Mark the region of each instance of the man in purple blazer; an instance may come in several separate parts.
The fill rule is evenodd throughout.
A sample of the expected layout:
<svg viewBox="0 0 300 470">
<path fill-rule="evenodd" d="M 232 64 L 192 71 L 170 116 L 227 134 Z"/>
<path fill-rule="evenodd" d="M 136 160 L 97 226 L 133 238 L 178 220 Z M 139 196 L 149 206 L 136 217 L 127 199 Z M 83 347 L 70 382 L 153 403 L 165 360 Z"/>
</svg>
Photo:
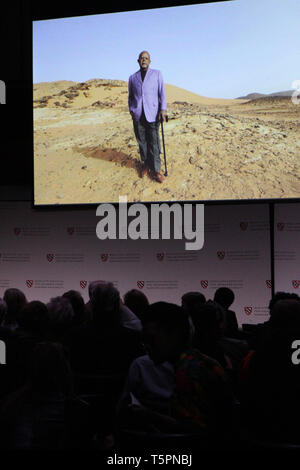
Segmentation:
<svg viewBox="0 0 300 470">
<path fill-rule="evenodd" d="M 129 110 L 133 120 L 134 130 L 143 164 L 141 174 L 141 178 L 148 173 L 153 176 L 156 181 L 163 183 L 164 177 L 160 171 L 161 166 L 160 157 L 159 126 L 160 119 L 166 121 L 166 99 L 162 75 L 160 71 L 148 68 L 151 62 L 150 55 L 146 50 L 139 54 L 138 62 L 141 69 L 129 77 L 128 87 L 129 95 L 128 103 L 129 105 Z"/>
</svg>

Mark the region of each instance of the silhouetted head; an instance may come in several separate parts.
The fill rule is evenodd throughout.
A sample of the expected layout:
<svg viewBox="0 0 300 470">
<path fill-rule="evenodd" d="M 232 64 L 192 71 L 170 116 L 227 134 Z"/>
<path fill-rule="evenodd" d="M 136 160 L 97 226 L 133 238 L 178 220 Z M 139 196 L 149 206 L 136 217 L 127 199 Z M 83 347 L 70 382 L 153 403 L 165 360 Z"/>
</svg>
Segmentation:
<svg viewBox="0 0 300 470">
<path fill-rule="evenodd" d="M 85 320 L 85 312 L 86 314 L 85 304 L 84 300 L 80 292 L 74 290 L 70 290 L 66 292 L 65 292 L 62 297 L 65 298 L 69 300 L 72 306 L 74 314 L 74 323 L 79 324 L 83 323 Z"/>
<path fill-rule="evenodd" d="M 181 298 L 181 304 L 184 309 L 190 314 L 195 310 L 206 302 L 205 296 L 202 293 L 198 292 L 191 291 L 184 294 Z"/>
<path fill-rule="evenodd" d="M 103 280 L 95 280 L 90 282 L 88 287 L 89 299 L 91 300 L 92 295 L 93 291 L 97 285 L 102 284 L 106 284 L 107 282 Z"/>
<path fill-rule="evenodd" d="M 270 323 L 273 327 L 280 328 L 288 329 L 293 330 L 291 329 L 300 330 L 300 300 L 293 298 L 284 298 L 286 299 L 277 300 L 272 309 L 272 314 L 270 319 Z"/>
<path fill-rule="evenodd" d="M 137 317 L 141 319 L 142 316 L 147 308 L 149 304 L 149 302 L 147 296 L 142 292 L 136 289 L 133 289 L 129 291 L 124 295 L 124 303 Z"/>
<path fill-rule="evenodd" d="M 15 288 L 8 288 L 4 293 L 4 299 L 7 305 L 7 313 L 5 319 L 5 323 L 6 325 L 17 323 L 17 316 L 22 309 L 26 305 L 27 301 L 25 294 L 19 289 Z"/>
<path fill-rule="evenodd" d="M 227 309 L 231 306 L 234 301 L 235 297 L 234 293 L 230 288 L 224 287 L 222 287 L 217 289 L 214 295 L 214 301 L 216 302 L 226 309 Z"/>
<path fill-rule="evenodd" d="M 97 325 L 119 325 L 121 316 L 120 309 L 120 295 L 118 289 L 115 288 L 111 282 L 101 282 L 94 286 L 92 291 L 91 300 L 91 306 L 93 314 L 93 322 Z"/>
<path fill-rule="evenodd" d="M 59 340 L 63 338 L 73 325 L 74 314 L 72 306 L 69 300 L 61 296 L 50 299 L 52 300 L 47 304 L 48 314 L 48 324 L 50 332 L 52 338 Z"/>
<path fill-rule="evenodd" d="M 294 293 L 285 292 L 281 291 L 279 291 L 275 293 L 275 294 L 272 298 L 269 303 L 269 307 L 270 315 L 271 317 L 273 312 L 273 307 L 274 307 L 277 301 L 282 300 L 292 299 L 300 301 L 300 298 L 298 294 Z"/>
<path fill-rule="evenodd" d="M 224 321 L 224 313 L 222 307 L 217 303 L 212 301 L 208 301 L 200 307 L 196 313 L 192 315 L 192 318 L 195 329 L 195 341 L 206 346 L 210 343 L 212 344 L 216 342 L 223 334 Z"/>
<path fill-rule="evenodd" d="M 167 361 L 173 363 L 177 361 L 181 353 L 188 347 L 190 339 L 190 325 L 188 316 L 182 307 L 175 304 L 164 302 L 158 302 L 148 306 L 141 320 L 143 327 L 143 340 L 150 358 L 157 364 Z"/>
</svg>

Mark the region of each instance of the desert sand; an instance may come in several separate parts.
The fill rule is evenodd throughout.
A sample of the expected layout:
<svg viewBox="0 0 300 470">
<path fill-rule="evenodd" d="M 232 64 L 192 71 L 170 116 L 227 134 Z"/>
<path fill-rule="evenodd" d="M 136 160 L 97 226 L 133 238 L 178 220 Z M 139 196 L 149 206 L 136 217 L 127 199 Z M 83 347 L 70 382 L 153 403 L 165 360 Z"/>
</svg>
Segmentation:
<svg viewBox="0 0 300 470">
<path fill-rule="evenodd" d="M 300 197 L 300 105 L 293 104 L 290 98 L 262 98 L 257 100 L 219 99 L 204 97 L 166 83 L 166 90 L 169 122 L 163 124 L 167 159 L 168 175 L 162 185 L 147 177 L 139 178 L 140 157 L 128 108 L 127 82 L 118 80 L 92 79 L 82 83 L 63 81 L 34 84 L 34 158 L 35 204 L 83 204 L 119 201 L 119 196 L 127 196 L 129 202 L 214 200 L 288 198 Z M 164 171 L 164 161 L 161 153 L 162 170 Z"/>
</svg>

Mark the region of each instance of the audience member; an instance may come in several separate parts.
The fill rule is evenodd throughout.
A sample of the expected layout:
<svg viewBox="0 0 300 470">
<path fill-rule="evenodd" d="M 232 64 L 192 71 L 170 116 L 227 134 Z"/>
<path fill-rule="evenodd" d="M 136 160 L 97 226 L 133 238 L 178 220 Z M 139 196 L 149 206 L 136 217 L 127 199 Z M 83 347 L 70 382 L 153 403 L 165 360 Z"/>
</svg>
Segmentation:
<svg viewBox="0 0 300 470">
<path fill-rule="evenodd" d="M 292 362 L 292 343 L 300 338 L 300 303 L 298 299 L 292 298 L 286 298 L 272 303 L 272 313 L 270 321 L 271 325 L 264 341 L 259 343 L 258 347 L 249 354 L 241 371 L 239 385 L 239 397 L 241 402 L 245 426 L 252 430 L 254 435 L 265 440 L 275 440 L 283 442 L 295 442 L 300 444 L 300 440 L 298 436 L 298 423 L 300 419 L 299 399 L 300 389 L 300 368 Z"/>
<path fill-rule="evenodd" d="M 211 438 L 218 436 L 223 433 L 225 424 L 230 417 L 232 404 L 232 395 L 223 370 L 219 363 L 190 347 L 190 326 L 188 316 L 182 307 L 165 302 L 158 302 L 149 306 L 142 319 L 143 327 L 143 336 L 149 356 L 156 366 L 167 361 L 173 365 L 175 373 L 175 387 L 169 405 L 170 414 L 165 414 L 143 406 L 131 405 L 131 417 L 141 425 L 151 427 L 163 431 L 174 432 L 183 431 L 196 432 Z"/>
<path fill-rule="evenodd" d="M 133 312 L 129 307 L 124 304 L 120 297 L 120 319 L 121 325 L 127 328 L 139 331 L 141 331 L 142 328 L 140 320 Z M 92 319 L 93 312 L 92 314 L 91 300 L 92 294 L 97 285 L 104 285 L 108 282 L 101 280 L 93 281 L 89 284 L 89 302 L 87 302 L 86 307 L 88 314 L 89 318 Z"/>
<path fill-rule="evenodd" d="M 4 319 L 3 326 L 4 326 L 12 330 L 18 328 L 17 317 L 19 313 L 26 304 L 27 300 L 25 295 L 20 289 L 14 288 L 8 288 L 4 293 L 3 298 L 7 305 L 7 312 Z"/>
<path fill-rule="evenodd" d="M 7 386 L 11 391 L 21 386 L 27 378 L 32 352 L 38 343 L 45 339 L 46 332 L 48 311 L 46 306 L 43 302 L 37 301 L 32 301 L 27 303 L 17 316 L 17 322 L 19 326 L 13 332 L 7 344 L 7 354 L 8 358 L 7 363 L 7 371 L 9 375 Z"/>
<path fill-rule="evenodd" d="M 131 365 L 128 374 L 120 401 L 119 405 L 119 409 L 132 402 L 144 405 L 149 406 L 153 409 L 160 410 L 165 410 L 169 403 L 170 398 L 173 393 L 175 385 L 175 377 L 174 366 L 170 363 L 166 361 L 160 364 L 155 364 L 148 355 L 143 355 L 134 360 Z"/>
<path fill-rule="evenodd" d="M 74 315 L 73 321 L 73 325 L 75 326 L 83 324 L 87 322 L 88 321 L 86 309 L 84 300 L 80 292 L 73 290 L 69 290 L 62 295 L 62 297 L 68 299 L 72 306 Z"/>
<path fill-rule="evenodd" d="M 92 407 L 94 419 L 89 414 L 88 433 L 113 433 L 113 418 L 116 404 L 119 399 L 117 427 L 125 423 L 139 429 L 160 432 L 194 432 L 212 441 L 231 435 L 235 393 L 240 401 L 242 424 L 257 439 L 300 443 L 297 432 L 297 423 L 300 418 L 298 399 L 300 392 L 300 368 L 292 362 L 293 342 L 300 339 L 300 298 L 296 293 L 277 292 L 269 303 L 270 319 L 256 326 L 248 342 L 241 340 L 235 313 L 229 309 L 234 300 L 233 290 L 226 288 L 217 289 L 213 301 L 207 301 L 201 292 L 186 292 L 181 299 L 181 306 L 165 302 L 157 302 L 151 305 L 143 292 L 133 289 L 125 294 L 123 304 L 119 292 L 110 281 L 94 281 L 89 284 L 89 301 L 86 305 L 80 292 L 71 290 L 58 297 L 52 298 L 47 305 L 39 301 L 28 302 L 23 292 L 14 288 L 7 289 L 0 301 L 0 340 L 5 342 L 7 365 L 0 367 L 0 440 L 2 448 L 23 449 L 53 449 L 65 447 L 67 421 L 66 408 L 67 398 L 73 396 L 73 384 L 71 370 L 77 380 L 98 378 L 104 401 Z M 71 427 L 76 428 L 77 417 L 75 412 Z M 106 378 L 110 384 L 104 393 L 104 385 Z"/>
<path fill-rule="evenodd" d="M 6 432 L 5 437 L 8 449 L 30 449 L 34 450 L 53 449 L 63 449 L 65 433 L 65 401 L 72 393 L 72 381 L 70 368 L 61 345 L 57 343 L 44 342 L 37 344 L 31 357 L 28 380 L 21 388 L 7 397 L 2 403 L 1 410 L 2 433 Z"/>
<path fill-rule="evenodd" d="M 198 292 L 190 291 L 192 292 L 187 292 L 181 296 L 181 306 L 185 309 L 188 314 L 188 315 L 192 316 L 193 312 L 206 302 L 206 298 L 205 297 L 202 293 Z"/>
<path fill-rule="evenodd" d="M 88 324 L 80 328 L 74 329 L 71 339 L 71 362 L 72 366 L 77 373 L 104 374 L 122 373 L 126 374 L 133 359 L 143 354 L 140 332 L 124 327 L 121 322 L 120 293 L 110 282 L 102 282 L 94 285 L 91 292 L 90 306 L 92 315 L 92 321 Z"/>
<path fill-rule="evenodd" d="M 61 343 L 65 345 L 68 345 L 71 330 L 74 325 L 74 313 L 71 302 L 66 298 L 61 296 L 57 296 L 59 297 L 52 298 L 47 305 L 48 313 L 48 323 L 47 327 L 48 329 L 47 336 L 48 340 Z"/>
<path fill-rule="evenodd" d="M 124 296 L 124 304 L 140 319 L 142 318 L 143 314 L 147 307 L 148 307 L 149 303 L 147 296 L 142 292 L 136 289 L 132 289 L 127 292 Z"/>
<path fill-rule="evenodd" d="M 211 301 L 208 301 L 196 309 L 194 309 L 191 316 L 195 329 L 193 344 L 200 352 L 213 358 L 219 362 L 224 369 L 231 369 L 232 367 L 229 357 L 225 355 L 223 350 L 219 342 L 222 336 L 223 322 L 223 310 L 215 303 Z"/>
<path fill-rule="evenodd" d="M 275 305 L 279 300 L 292 299 L 300 301 L 298 294 L 279 291 L 275 293 L 275 294 L 272 298 L 269 303 L 269 312 L 270 316 L 268 320 L 255 326 L 254 330 L 248 341 L 250 348 L 255 350 L 264 344 L 272 333 L 273 326 L 272 321 L 272 316 Z"/>
<path fill-rule="evenodd" d="M 229 309 L 234 301 L 235 297 L 234 293 L 231 288 L 222 287 L 217 289 L 214 295 L 214 301 L 223 307 L 224 311 L 224 336 L 229 337 L 236 338 L 240 338 L 241 335 L 238 328 L 238 324 L 235 312 Z"/>
</svg>

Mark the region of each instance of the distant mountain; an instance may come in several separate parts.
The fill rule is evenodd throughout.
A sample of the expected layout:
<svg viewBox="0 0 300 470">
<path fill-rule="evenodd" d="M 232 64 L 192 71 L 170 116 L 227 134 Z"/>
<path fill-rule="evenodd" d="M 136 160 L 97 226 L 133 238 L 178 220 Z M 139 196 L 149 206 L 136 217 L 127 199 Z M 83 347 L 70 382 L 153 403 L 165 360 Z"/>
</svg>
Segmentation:
<svg viewBox="0 0 300 470">
<path fill-rule="evenodd" d="M 245 96 L 236 98 L 237 99 L 255 99 L 267 96 L 267 95 L 259 93 L 251 93 Z"/>
<path fill-rule="evenodd" d="M 250 100 L 263 98 L 268 97 L 273 97 L 277 96 L 290 97 L 294 92 L 294 90 L 286 90 L 288 91 L 284 91 L 267 94 L 256 93 L 251 93 L 245 96 L 239 97 L 235 99 L 246 99 Z"/>
</svg>

